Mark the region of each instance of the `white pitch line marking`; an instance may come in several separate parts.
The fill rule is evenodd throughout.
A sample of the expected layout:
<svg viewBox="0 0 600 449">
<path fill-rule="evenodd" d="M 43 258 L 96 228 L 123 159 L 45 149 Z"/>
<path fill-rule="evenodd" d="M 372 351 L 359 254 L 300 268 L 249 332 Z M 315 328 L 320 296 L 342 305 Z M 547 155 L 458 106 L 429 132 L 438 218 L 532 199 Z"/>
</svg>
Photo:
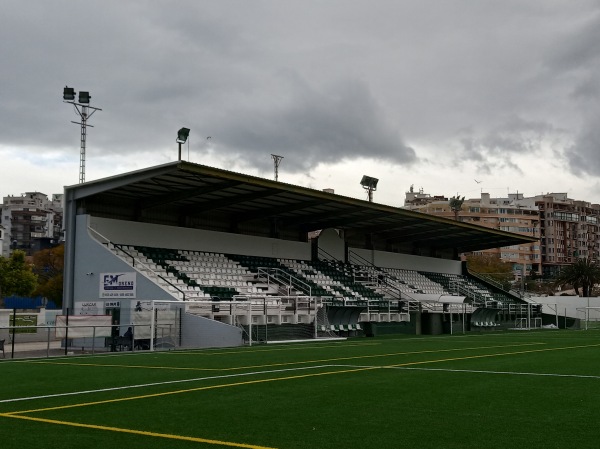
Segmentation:
<svg viewBox="0 0 600 449">
<path fill-rule="evenodd" d="M 578 378 L 583 378 L 600 379 L 600 376 L 592 375 L 567 374 L 549 373 L 518 372 L 501 371 L 481 370 L 450 369 L 438 368 L 401 367 L 382 366 L 381 368 L 393 369 L 408 370 L 434 371 L 453 372 L 475 373 L 492 374 L 514 375 L 529 376 L 557 377 Z"/>
<path fill-rule="evenodd" d="M 506 371 L 478 370 L 455 369 L 441 368 L 408 367 L 404 366 L 389 366 L 383 365 L 379 366 L 359 365 L 329 365 L 329 367 L 337 367 L 354 368 L 358 369 L 362 368 L 366 369 L 373 368 L 387 369 L 406 370 L 435 371 L 448 372 L 494 374 L 512 375 L 531 376 L 555 377 L 576 378 L 581 378 L 600 379 L 600 376 L 596 375 L 563 374 L 553 373 L 514 372 Z"/>
<path fill-rule="evenodd" d="M 215 376 L 201 377 L 197 378 L 158 382 L 143 384 L 130 385 L 118 387 L 62 393 L 36 396 L 0 400 L 0 403 L 7 403 L 41 399 L 62 397 L 114 391 L 148 387 L 174 384 L 219 379 L 250 376 L 255 375 L 279 373 L 284 372 L 337 367 L 347 367 L 344 365 L 320 365 L 316 366 L 261 371 Z"/>
</svg>

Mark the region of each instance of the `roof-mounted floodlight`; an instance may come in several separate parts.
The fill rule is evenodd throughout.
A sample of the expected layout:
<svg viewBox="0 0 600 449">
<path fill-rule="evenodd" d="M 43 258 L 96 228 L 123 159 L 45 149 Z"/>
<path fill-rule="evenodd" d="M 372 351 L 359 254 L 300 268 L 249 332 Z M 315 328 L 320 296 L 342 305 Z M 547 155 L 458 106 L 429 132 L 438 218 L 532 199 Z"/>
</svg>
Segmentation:
<svg viewBox="0 0 600 449">
<path fill-rule="evenodd" d="M 364 175 L 361 180 L 360 184 L 364 187 L 367 188 L 371 188 L 376 191 L 378 180 L 379 179 Z"/>
<path fill-rule="evenodd" d="M 178 131 L 177 136 L 176 142 L 179 144 L 179 155 L 178 160 L 181 160 L 181 144 L 186 142 L 188 138 L 191 129 L 183 127 Z"/>
<path fill-rule="evenodd" d="M 79 97 L 78 102 L 82 104 L 89 104 L 90 102 L 91 97 L 89 93 L 90 92 L 80 91 L 79 93 Z"/>
<path fill-rule="evenodd" d="M 74 101 L 75 99 L 75 89 L 67 86 L 66 85 L 63 91 L 63 100 L 68 101 Z"/>
<path fill-rule="evenodd" d="M 373 200 L 373 191 L 375 191 L 379 180 L 376 178 L 371 177 L 366 175 L 365 174 L 362 178 L 360 183 L 363 187 L 363 188 L 367 190 L 368 198 L 368 199 L 371 203 Z"/>
<path fill-rule="evenodd" d="M 190 129 L 186 128 L 181 128 L 178 132 L 176 141 L 179 143 L 185 143 L 189 135 L 190 131 Z"/>
</svg>

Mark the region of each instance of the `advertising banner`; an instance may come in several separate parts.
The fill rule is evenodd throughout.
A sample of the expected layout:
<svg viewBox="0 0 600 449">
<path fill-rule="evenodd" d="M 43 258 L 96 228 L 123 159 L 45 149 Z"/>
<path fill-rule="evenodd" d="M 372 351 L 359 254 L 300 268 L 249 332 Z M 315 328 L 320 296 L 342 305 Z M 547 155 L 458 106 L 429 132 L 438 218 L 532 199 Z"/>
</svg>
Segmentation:
<svg viewBox="0 0 600 449">
<path fill-rule="evenodd" d="M 25 314 L 19 314 L 15 316 L 11 314 L 9 319 L 10 319 L 9 325 L 17 328 L 13 331 L 16 333 L 36 333 L 38 330 L 34 327 L 38 325 L 37 324 L 37 315 L 31 314 L 23 315 Z"/>
<path fill-rule="evenodd" d="M 65 338 L 67 335 L 66 331 L 67 323 L 69 328 L 68 337 L 71 338 L 94 337 L 111 337 L 111 316 L 104 316 L 106 315 L 97 316 L 87 315 L 71 316 L 67 317 L 59 314 L 56 318 L 56 338 Z"/>
<path fill-rule="evenodd" d="M 127 272 L 125 273 L 101 273 L 100 278 L 100 290 L 99 294 L 100 298 L 124 298 L 131 299 L 136 297 L 136 272 Z"/>
</svg>

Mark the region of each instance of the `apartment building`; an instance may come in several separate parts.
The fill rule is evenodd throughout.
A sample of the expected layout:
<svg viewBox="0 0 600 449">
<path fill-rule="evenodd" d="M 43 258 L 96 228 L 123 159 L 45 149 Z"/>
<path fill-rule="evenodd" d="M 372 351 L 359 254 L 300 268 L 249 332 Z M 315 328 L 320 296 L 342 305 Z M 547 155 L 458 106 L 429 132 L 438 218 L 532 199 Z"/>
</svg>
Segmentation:
<svg viewBox="0 0 600 449">
<path fill-rule="evenodd" d="M 598 260 L 600 255 L 600 205 L 568 198 L 566 193 L 551 193 L 530 198 L 540 212 L 541 248 L 542 266 L 544 275 L 554 277 L 561 267 L 572 263 L 581 258 L 586 258 Z"/>
<path fill-rule="evenodd" d="M 40 239 L 50 245 L 58 244 L 63 238 L 62 223 L 63 212 L 62 207 L 62 194 L 53 195 L 50 200 L 46 194 L 38 192 L 28 192 L 20 196 L 8 196 L 3 198 L 3 203 L 1 207 L 0 225 L 2 229 L 1 250 L 1 255 L 7 258 L 14 249 L 19 249 L 25 251 L 27 255 L 31 255 L 34 250 L 40 248 Z"/>
<path fill-rule="evenodd" d="M 0 221 L 0 252 L 3 247 L 4 243 L 5 230 L 3 225 L 1 223 L 1 219 Z"/>
<path fill-rule="evenodd" d="M 525 198 L 521 193 L 510 194 L 505 198 L 492 198 L 486 193 L 481 193 L 481 198 L 464 200 L 458 215 L 459 221 L 470 222 L 489 227 L 539 238 L 539 243 L 488 250 L 481 252 L 498 254 L 502 260 L 512 263 L 516 274 L 525 267 L 527 273 L 535 272 L 550 278 L 555 277 L 562 267 L 573 263 L 578 259 L 586 258 L 600 260 L 600 205 L 569 198 L 566 193 L 551 193 Z M 441 196 L 431 196 L 422 191 L 414 192 L 412 188 L 406 194 L 404 207 L 430 214 L 455 218 L 455 212 L 451 210 L 448 198 Z"/>
<path fill-rule="evenodd" d="M 421 191 L 415 192 L 412 188 L 406 194 L 404 206 L 406 208 L 424 213 L 452 218 L 458 218 L 459 221 L 466 222 L 523 235 L 539 238 L 541 232 L 540 227 L 540 213 L 534 201 L 526 200 L 521 193 L 510 194 L 505 198 L 491 198 L 489 193 L 481 193 L 481 198 L 465 199 L 458 213 L 450 207 L 449 198 L 442 196 L 432 196 Z M 517 245 L 480 251 L 475 254 L 494 254 L 498 256 L 504 261 L 512 264 L 516 279 L 520 278 L 524 269 L 528 276 L 533 272 L 537 274 L 542 274 L 541 245 L 537 243 Z"/>
</svg>

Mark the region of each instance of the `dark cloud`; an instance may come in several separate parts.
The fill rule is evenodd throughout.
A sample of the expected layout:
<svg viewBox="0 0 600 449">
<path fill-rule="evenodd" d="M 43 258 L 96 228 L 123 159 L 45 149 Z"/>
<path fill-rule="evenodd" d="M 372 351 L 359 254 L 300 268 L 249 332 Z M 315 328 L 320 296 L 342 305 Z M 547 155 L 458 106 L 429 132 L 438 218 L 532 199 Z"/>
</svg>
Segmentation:
<svg viewBox="0 0 600 449">
<path fill-rule="evenodd" d="M 462 148 L 462 158 L 480 163 L 487 161 L 482 167 L 486 167 L 489 172 L 494 165 L 498 167 L 512 167 L 511 158 L 517 155 L 524 154 L 528 155 L 539 154 L 542 150 L 542 143 L 555 131 L 552 125 L 548 123 L 525 120 L 519 117 L 514 116 L 478 136 L 473 130 L 462 131 L 469 134 L 460 138 Z"/>
<path fill-rule="evenodd" d="M 597 104 L 594 111 L 588 111 L 588 115 L 580 133 L 577 134 L 574 144 L 566 150 L 566 154 L 571 170 L 576 174 L 585 174 L 600 177 L 600 104 Z"/>
<path fill-rule="evenodd" d="M 5 0 L 0 18 L 2 100 L 0 104 L 0 148 L 22 149 L 33 160 L 49 151 L 78 158 L 79 134 L 71 106 L 62 104 L 61 95 L 64 84 L 92 92 L 92 104 L 103 109 L 92 117 L 88 131 L 89 156 L 119 157 L 121 165 L 162 163 L 175 150 L 175 133 L 182 125 L 191 128 L 190 152 L 207 152 L 213 157 L 263 171 L 272 170 L 271 152 L 285 156 L 282 168 L 291 173 L 311 173 L 319 165 L 369 159 L 386 166 L 413 167 L 426 161 L 430 169 L 469 162 L 489 175 L 499 170 L 530 170 L 522 166 L 523 156 L 534 155 L 540 160 L 561 158 L 563 170 L 600 176 L 598 145 L 600 46 L 600 14 L 597 0 L 565 2 L 507 0 L 503 2 L 448 2 L 380 0 L 376 5 L 362 0 L 228 1 L 182 0 L 178 2 L 33 0 L 27 1 Z M 206 141 L 208 135 L 215 137 L 209 148 Z"/>
<path fill-rule="evenodd" d="M 561 74 L 572 71 L 581 72 L 581 70 L 594 69 L 597 65 L 600 59 L 600 50 L 598 43 L 600 40 L 600 4 L 594 2 L 592 7 L 589 12 L 581 17 L 576 21 L 567 21 L 555 45 L 550 48 L 548 54 L 546 63 L 552 70 Z"/>
<path fill-rule="evenodd" d="M 574 112 L 579 119 L 579 125 L 573 134 L 573 144 L 567 147 L 564 153 L 568 163 L 568 167 L 573 173 L 600 176 L 600 81 L 597 76 L 600 71 L 600 17 L 600 5 L 597 5 L 596 10 L 582 21 L 581 25 L 571 30 L 560 43 L 557 49 L 551 56 L 548 63 L 550 67 L 557 72 L 557 76 L 570 78 L 570 96 L 573 100 Z"/>
<path fill-rule="evenodd" d="M 382 111 L 364 85 L 358 82 L 345 82 L 318 92 L 303 84 L 296 83 L 284 92 L 271 93 L 287 96 L 279 104 L 266 107 L 258 103 L 254 107 L 236 108 L 228 111 L 222 122 L 212 122 L 217 132 L 222 137 L 219 142 L 229 151 L 238 153 L 249 160 L 256 160 L 257 165 L 264 169 L 265 155 L 272 153 L 285 156 L 286 170 L 298 172 L 309 170 L 320 163 L 330 164 L 367 157 L 395 164 L 410 164 L 416 161 L 415 151 L 403 143 L 398 131 L 387 120 Z"/>
</svg>

